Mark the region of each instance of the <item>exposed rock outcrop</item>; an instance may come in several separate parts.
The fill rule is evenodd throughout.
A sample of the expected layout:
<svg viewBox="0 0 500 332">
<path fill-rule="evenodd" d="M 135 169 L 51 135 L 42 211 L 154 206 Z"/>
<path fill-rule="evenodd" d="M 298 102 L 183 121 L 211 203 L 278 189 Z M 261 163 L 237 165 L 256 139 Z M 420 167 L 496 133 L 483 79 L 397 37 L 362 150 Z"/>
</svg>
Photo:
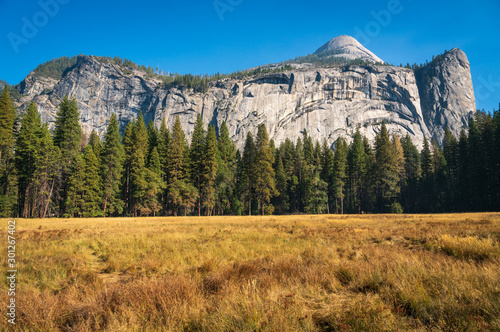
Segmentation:
<svg viewBox="0 0 500 332">
<path fill-rule="evenodd" d="M 243 146 L 247 132 L 255 132 L 259 124 L 265 123 L 270 136 L 278 144 L 289 138 L 296 141 L 305 128 L 313 139 L 326 139 L 331 146 L 340 135 L 350 139 L 358 129 L 372 141 L 385 120 L 390 132 L 402 136 L 409 133 L 415 144 L 421 148 L 424 137 L 434 137 L 441 143 L 445 125 L 449 126 L 456 135 L 468 122 L 468 114 L 475 109 L 474 96 L 467 59 L 461 50 L 453 50 L 421 71 L 421 80 L 418 85 L 413 71 L 405 68 L 379 65 L 353 66 L 326 68 L 304 66 L 280 73 L 275 73 L 243 79 L 224 79 L 210 83 L 210 87 L 206 93 L 198 93 L 183 87 L 166 87 L 162 81 L 139 70 L 125 70 L 109 61 L 91 56 L 79 56 L 76 65 L 66 72 L 60 80 L 40 77 L 31 72 L 21 84 L 21 109 L 26 108 L 31 100 L 35 101 L 44 121 L 53 123 L 59 104 L 64 96 L 76 97 L 81 114 L 82 127 L 87 135 L 94 128 L 102 137 L 112 113 L 116 113 L 122 126 L 136 117 L 141 109 L 146 122 L 153 121 L 158 127 L 164 117 L 170 127 L 174 123 L 175 117 L 179 116 L 188 139 L 192 133 L 197 114 L 201 114 L 205 123 L 211 123 L 219 127 L 225 120 L 238 148 Z"/>
<path fill-rule="evenodd" d="M 424 118 L 431 135 L 438 143 L 443 141 L 445 129 L 447 126 L 455 136 L 458 136 L 461 130 L 468 128 L 469 120 L 469 113 L 476 111 L 475 99 L 470 70 L 470 65 L 465 53 L 457 48 L 455 48 L 438 57 L 428 65 L 416 71 L 416 75 Z"/>
</svg>

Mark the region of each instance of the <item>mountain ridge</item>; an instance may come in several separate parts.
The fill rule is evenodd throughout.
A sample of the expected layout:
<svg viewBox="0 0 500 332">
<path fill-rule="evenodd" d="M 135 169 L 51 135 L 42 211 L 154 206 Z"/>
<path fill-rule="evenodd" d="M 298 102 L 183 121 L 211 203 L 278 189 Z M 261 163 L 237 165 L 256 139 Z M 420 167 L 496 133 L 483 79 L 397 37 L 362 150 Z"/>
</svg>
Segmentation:
<svg viewBox="0 0 500 332">
<path fill-rule="evenodd" d="M 188 138 L 192 131 L 196 114 L 200 113 L 206 123 L 212 123 L 218 128 L 223 121 L 227 121 L 231 136 L 241 148 L 247 131 L 255 131 L 259 123 L 265 123 L 277 144 L 287 138 L 297 139 L 301 136 L 300 132 L 305 129 L 316 139 L 326 138 L 330 145 L 341 135 L 349 139 L 357 128 L 372 141 L 382 122 L 386 122 L 390 131 L 401 136 L 409 133 L 417 145 L 421 147 L 424 137 L 442 142 L 444 128 L 434 128 L 445 124 L 452 127 L 455 135 L 468 124 L 468 114 L 476 109 L 467 57 L 462 51 L 455 49 L 451 53 L 436 60 L 434 69 L 440 71 L 436 83 L 427 89 L 425 84 L 419 83 L 413 70 L 378 64 L 324 66 L 301 64 L 292 64 L 286 69 L 278 66 L 273 69 L 265 68 L 253 75 L 240 72 L 240 76 L 226 76 L 207 82 L 206 89 L 198 92 L 182 84 L 168 85 L 160 77 L 135 68 L 124 68 L 100 57 L 79 55 L 73 69 L 67 71 L 61 79 L 38 76 L 32 71 L 19 86 L 22 95 L 17 105 L 24 110 L 33 98 L 39 109 L 43 120 L 52 124 L 61 99 L 65 94 L 76 97 L 82 116 L 82 124 L 87 134 L 94 128 L 101 136 L 112 113 L 118 113 L 122 127 L 142 110 L 147 121 L 153 121 L 158 127 L 163 117 L 167 118 L 167 123 L 171 125 L 176 115 L 180 116 Z M 454 105 L 454 111 L 440 105 L 442 99 L 431 96 L 445 96 L 447 102 Z M 442 74 L 449 71 L 458 71 L 454 77 Z M 468 95 L 469 99 L 460 99 L 459 95 Z M 461 85 L 454 84 L 458 77 Z M 425 97 L 422 105 L 420 95 Z"/>
</svg>

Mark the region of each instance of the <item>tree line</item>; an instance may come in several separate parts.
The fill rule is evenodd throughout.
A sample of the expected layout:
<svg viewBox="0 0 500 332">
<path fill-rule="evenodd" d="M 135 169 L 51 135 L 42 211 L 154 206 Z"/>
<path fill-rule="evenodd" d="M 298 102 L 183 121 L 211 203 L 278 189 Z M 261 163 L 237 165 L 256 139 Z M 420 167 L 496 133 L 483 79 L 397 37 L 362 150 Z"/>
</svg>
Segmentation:
<svg viewBox="0 0 500 332">
<path fill-rule="evenodd" d="M 89 217 L 112 216 L 286 214 L 297 213 L 372 213 L 492 211 L 500 208 L 500 111 L 489 113 L 479 112 L 471 119 L 468 132 L 462 131 L 458 139 L 446 130 L 443 148 L 425 138 L 423 148 L 420 152 L 409 137 L 390 136 L 386 126 L 382 125 L 373 145 L 357 131 L 350 145 L 342 138 L 338 138 L 332 149 L 326 141 L 314 142 L 307 132 L 294 143 L 289 138 L 277 147 L 269 138 L 265 125 L 260 125 L 255 136 L 248 132 L 243 150 L 239 151 L 231 139 L 226 124 L 222 123 L 218 131 L 213 125 L 206 126 L 199 115 L 190 142 L 186 139 L 178 116 L 170 129 L 164 119 L 159 129 L 151 122 L 146 126 L 142 114 L 128 124 L 121 135 L 117 116 L 113 113 L 103 139 L 93 130 L 88 140 L 83 137 L 76 100 L 65 97 L 59 107 L 53 132 L 42 122 L 34 102 L 19 119 L 6 87 L 0 97 L 0 214 L 4 217 Z"/>
</svg>

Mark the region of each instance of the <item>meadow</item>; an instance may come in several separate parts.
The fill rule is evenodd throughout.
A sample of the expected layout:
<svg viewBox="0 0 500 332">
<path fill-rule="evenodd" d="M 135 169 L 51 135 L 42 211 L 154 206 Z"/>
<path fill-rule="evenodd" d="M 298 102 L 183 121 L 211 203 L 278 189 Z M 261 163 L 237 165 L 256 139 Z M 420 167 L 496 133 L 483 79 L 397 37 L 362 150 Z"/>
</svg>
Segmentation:
<svg viewBox="0 0 500 332">
<path fill-rule="evenodd" d="M 0 321 L 0 330 L 39 331 L 396 331 L 500 331 L 500 213 L 477 214 L 405 215 L 306 215 L 251 217 L 106 218 L 96 219 L 17 219 L 16 246 L 18 269 L 16 325 L 12 327 L 5 318 Z M 2 246 L 1 265 L 7 271 L 7 220 L 2 218 L 0 233 Z M 0 291 L 0 303 L 7 304 L 7 282 L 4 278 Z"/>
</svg>

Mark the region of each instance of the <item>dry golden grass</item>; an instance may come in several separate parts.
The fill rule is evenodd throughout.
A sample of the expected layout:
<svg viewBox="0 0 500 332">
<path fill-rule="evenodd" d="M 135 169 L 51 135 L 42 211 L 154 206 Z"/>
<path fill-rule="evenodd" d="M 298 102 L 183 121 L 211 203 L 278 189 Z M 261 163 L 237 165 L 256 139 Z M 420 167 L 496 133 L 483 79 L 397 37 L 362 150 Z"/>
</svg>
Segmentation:
<svg viewBox="0 0 500 332">
<path fill-rule="evenodd" d="M 346 331 L 442 330 L 447 331 L 500 331 L 500 214 L 410 215 L 223 217 L 17 220 L 17 257 L 18 261 L 17 330 L 44 331 Z M 0 290 L 0 302 L 7 302 L 7 284 L 4 280 Z M 2 219 L 0 237 L 6 239 L 7 221 Z M 0 330 L 11 329 L 4 318 L 0 324 Z M 0 262 L 7 271 L 5 247 Z"/>
</svg>

